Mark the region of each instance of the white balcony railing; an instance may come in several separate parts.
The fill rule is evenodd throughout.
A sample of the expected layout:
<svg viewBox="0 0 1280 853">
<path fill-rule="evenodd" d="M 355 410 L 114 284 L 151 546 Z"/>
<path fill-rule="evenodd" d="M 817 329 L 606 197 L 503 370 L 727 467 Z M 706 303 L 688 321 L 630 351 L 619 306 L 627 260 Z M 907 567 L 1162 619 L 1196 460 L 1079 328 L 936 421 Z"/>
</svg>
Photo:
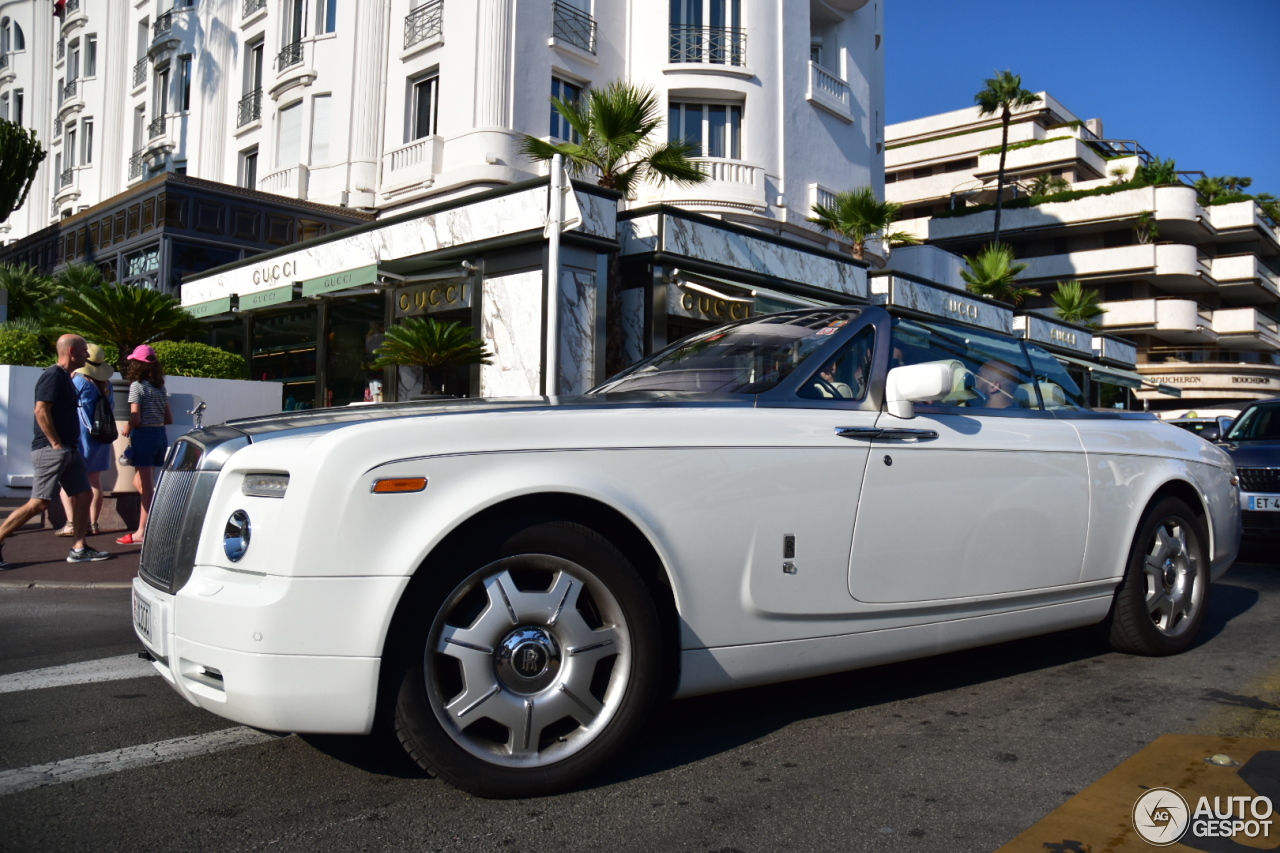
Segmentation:
<svg viewBox="0 0 1280 853">
<path fill-rule="evenodd" d="M 845 118 L 851 118 L 851 96 L 849 86 L 838 76 L 817 63 L 809 61 L 809 86 L 808 99 L 815 103 Z"/>
<path fill-rule="evenodd" d="M 721 158 L 692 158 L 697 168 L 708 177 L 707 181 L 694 185 L 682 187 L 668 184 L 662 188 L 649 188 L 641 202 L 648 203 L 661 201 L 702 206 L 762 209 L 767 207 L 765 192 L 764 169 L 760 166 L 743 161 Z"/>
<path fill-rule="evenodd" d="M 299 199 L 307 199 L 308 171 L 306 165 L 301 164 L 287 168 L 279 170 L 263 177 L 258 181 L 258 189 L 261 191 Z"/>
<path fill-rule="evenodd" d="M 428 136 L 410 142 L 384 154 L 382 168 L 382 183 L 383 191 L 393 193 L 432 180 L 439 168 L 442 139 L 437 136 Z"/>
</svg>

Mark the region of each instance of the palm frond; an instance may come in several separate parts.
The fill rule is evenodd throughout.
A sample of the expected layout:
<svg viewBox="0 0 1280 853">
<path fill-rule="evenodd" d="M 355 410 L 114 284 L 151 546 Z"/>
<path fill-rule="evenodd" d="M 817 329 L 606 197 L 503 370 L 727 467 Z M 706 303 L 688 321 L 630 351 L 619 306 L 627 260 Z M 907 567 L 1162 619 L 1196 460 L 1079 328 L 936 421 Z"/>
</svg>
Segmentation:
<svg viewBox="0 0 1280 853">
<path fill-rule="evenodd" d="M 973 257 L 964 257 L 969 268 L 960 270 L 961 276 L 970 292 L 1016 305 L 1020 305 L 1025 299 L 1039 294 L 1039 290 L 1032 287 L 1017 285 L 1014 279 L 1028 267 L 1026 263 L 1014 263 L 1014 253 L 1012 248 L 1004 244 L 989 244 Z"/>
</svg>

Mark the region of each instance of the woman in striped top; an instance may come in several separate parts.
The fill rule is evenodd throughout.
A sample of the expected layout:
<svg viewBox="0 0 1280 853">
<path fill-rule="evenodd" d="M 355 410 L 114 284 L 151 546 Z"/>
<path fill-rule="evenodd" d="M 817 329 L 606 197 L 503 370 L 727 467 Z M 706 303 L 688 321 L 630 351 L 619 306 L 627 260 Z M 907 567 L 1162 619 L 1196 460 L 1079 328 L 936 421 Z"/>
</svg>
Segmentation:
<svg viewBox="0 0 1280 853">
<path fill-rule="evenodd" d="M 128 357 L 127 378 L 130 383 L 129 397 L 130 417 L 122 432 L 131 440 L 131 460 L 135 470 L 134 483 L 141 497 L 138 530 L 116 539 L 119 544 L 142 544 L 154 490 L 153 467 L 163 467 L 168 444 L 165 426 L 174 422 L 164 389 L 164 372 L 152 347 L 140 344 Z"/>
</svg>

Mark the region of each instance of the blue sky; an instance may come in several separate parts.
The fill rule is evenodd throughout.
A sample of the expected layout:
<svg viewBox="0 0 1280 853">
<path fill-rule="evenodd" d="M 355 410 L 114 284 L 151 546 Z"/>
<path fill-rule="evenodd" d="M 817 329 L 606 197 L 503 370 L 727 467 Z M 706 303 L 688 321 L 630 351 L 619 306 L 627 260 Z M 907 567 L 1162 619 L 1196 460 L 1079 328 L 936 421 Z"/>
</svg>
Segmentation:
<svg viewBox="0 0 1280 853">
<path fill-rule="evenodd" d="M 1080 118 L 1102 118 L 1107 138 L 1136 139 L 1153 155 L 1176 158 L 1179 169 L 1197 169 L 1213 175 L 1253 176 L 1252 192 L 1280 192 L 1280 0 L 1132 0 L 1090 4 L 1058 0 L 886 0 L 886 115 L 890 123 L 966 107 L 994 69 L 1009 69 L 1021 75 L 1025 89 L 1049 92 Z"/>
</svg>

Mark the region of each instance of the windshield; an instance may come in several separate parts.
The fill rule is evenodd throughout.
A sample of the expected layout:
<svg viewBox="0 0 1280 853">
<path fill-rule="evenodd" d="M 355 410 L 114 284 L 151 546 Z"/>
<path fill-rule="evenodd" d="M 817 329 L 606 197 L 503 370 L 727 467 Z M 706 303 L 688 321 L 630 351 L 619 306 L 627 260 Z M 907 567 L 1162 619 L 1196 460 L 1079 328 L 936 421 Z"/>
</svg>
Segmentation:
<svg viewBox="0 0 1280 853">
<path fill-rule="evenodd" d="M 1272 440 L 1280 440 L 1280 403 L 1255 406 L 1246 410 L 1234 424 L 1227 436 L 1227 441 Z"/>
<path fill-rule="evenodd" d="M 716 327 L 683 339 L 595 389 L 591 393 L 615 393 L 623 391 L 664 391 L 755 394 L 773 388 L 793 371 L 812 353 L 830 340 L 830 336 L 858 316 L 856 308 L 788 312 L 754 317 L 731 325 Z"/>
</svg>

